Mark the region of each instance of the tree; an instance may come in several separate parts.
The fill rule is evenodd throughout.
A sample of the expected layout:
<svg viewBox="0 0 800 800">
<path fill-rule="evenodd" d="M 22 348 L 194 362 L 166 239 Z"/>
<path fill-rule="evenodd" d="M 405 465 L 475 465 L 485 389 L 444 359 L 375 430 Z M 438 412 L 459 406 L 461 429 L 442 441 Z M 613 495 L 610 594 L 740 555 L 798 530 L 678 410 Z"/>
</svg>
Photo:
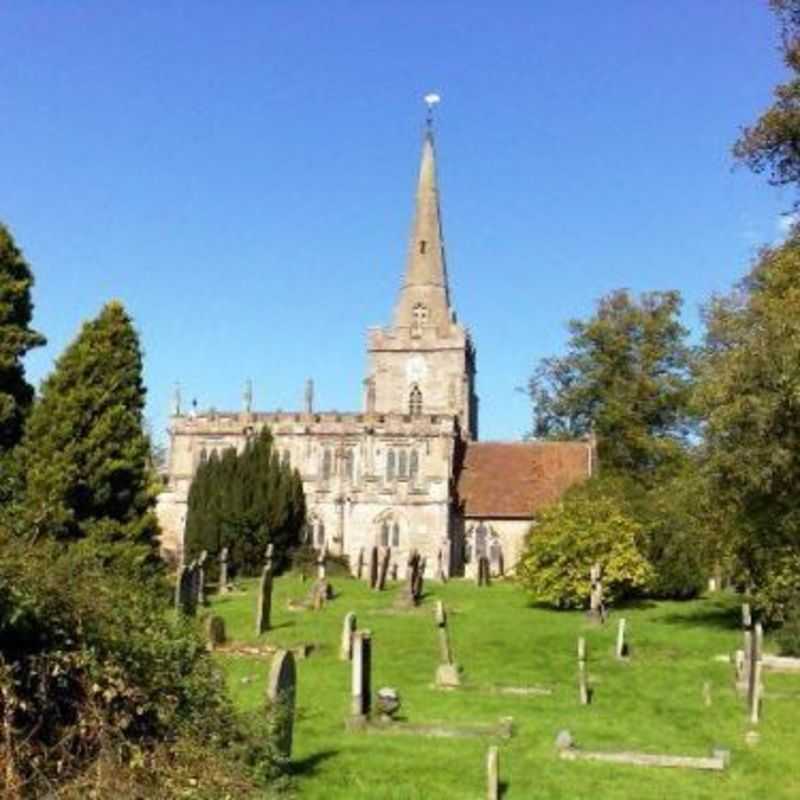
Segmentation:
<svg viewBox="0 0 800 800">
<path fill-rule="evenodd" d="M 562 607 L 581 607 L 586 604 L 590 591 L 590 569 L 596 562 L 602 566 L 605 598 L 612 602 L 626 598 L 644 589 L 653 578 L 653 569 L 643 554 L 643 529 L 614 489 L 610 489 L 605 479 L 599 478 L 568 491 L 559 503 L 545 510 L 529 532 L 517 570 L 518 579 L 534 600 Z"/>
<path fill-rule="evenodd" d="M 131 546 L 130 555 L 148 563 L 157 557 L 158 528 L 153 511 L 155 499 L 151 470 L 150 444 L 143 427 L 145 392 L 142 377 L 142 357 L 137 334 L 121 302 L 107 303 L 97 318 L 84 324 L 78 335 L 59 358 L 52 373 L 43 383 L 41 397 L 30 416 L 21 448 L 26 485 L 25 510 L 36 536 L 51 536 L 66 542 L 86 540 L 108 555 L 118 551 L 116 545 Z"/>
<path fill-rule="evenodd" d="M 22 361 L 27 352 L 46 343 L 43 336 L 30 328 L 33 310 L 31 291 L 34 281 L 32 273 L 7 228 L 0 223 L 0 457 L 18 443 L 22 435 L 23 425 L 32 403 L 34 394 L 33 389 L 26 381 Z"/>
<path fill-rule="evenodd" d="M 687 331 L 678 320 L 682 302 L 678 291 L 644 293 L 638 300 L 624 290 L 617 290 L 600 300 L 596 313 L 587 320 L 572 320 L 569 325 L 571 336 L 566 356 L 543 359 L 529 381 L 528 391 L 534 407 L 534 436 L 542 438 L 578 438 L 593 432 L 597 435 L 600 461 L 604 468 L 643 475 L 675 458 L 691 430 L 688 402 L 690 382 L 691 351 L 686 342 Z"/>
<path fill-rule="evenodd" d="M 705 311 L 707 334 L 695 400 L 708 418 L 705 430 L 705 464 L 713 497 L 733 521 L 731 545 L 743 584 L 755 590 L 756 598 L 770 617 L 780 620 L 783 606 L 792 594 L 800 595 L 800 574 L 795 567 L 800 563 L 800 334 L 800 234 L 796 231 L 783 246 L 765 249 L 748 277 L 730 295 L 714 298 Z"/>
<path fill-rule="evenodd" d="M 781 25 L 783 58 L 792 75 L 789 81 L 778 85 L 775 89 L 775 103 L 765 111 L 753 126 L 746 127 L 733 148 L 734 156 L 758 174 L 766 172 L 770 183 L 774 185 L 798 184 L 800 180 L 800 0 L 770 0 L 770 5 L 777 14 Z"/>
<path fill-rule="evenodd" d="M 274 448 L 271 433 L 265 428 L 258 436 L 249 440 L 241 453 L 230 447 L 219 459 L 215 453 L 198 468 L 189 491 L 185 539 L 188 558 L 194 557 L 203 550 L 215 555 L 224 547 L 228 547 L 230 563 L 234 568 L 253 573 L 261 567 L 267 543 L 273 543 L 277 564 L 285 563 L 289 550 L 299 544 L 301 532 L 305 524 L 305 501 L 300 475 L 287 464 L 281 462 Z"/>
</svg>

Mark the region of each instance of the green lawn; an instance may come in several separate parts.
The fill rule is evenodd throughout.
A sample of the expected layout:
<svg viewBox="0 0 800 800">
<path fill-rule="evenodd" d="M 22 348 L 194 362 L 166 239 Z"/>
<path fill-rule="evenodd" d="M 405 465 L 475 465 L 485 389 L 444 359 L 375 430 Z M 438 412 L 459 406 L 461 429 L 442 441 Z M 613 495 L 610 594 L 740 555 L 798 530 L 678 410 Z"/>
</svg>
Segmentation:
<svg viewBox="0 0 800 800">
<path fill-rule="evenodd" d="M 503 716 L 514 716 L 515 737 L 498 742 L 505 800 L 546 798 L 736 800 L 763 796 L 771 799 L 800 797 L 800 677 L 765 674 L 766 698 L 758 745 L 746 745 L 746 711 L 733 686 L 733 668 L 712 658 L 739 647 L 736 598 L 723 596 L 693 602 L 648 604 L 615 612 L 605 628 L 590 627 L 582 613 L 532 609 L 518 587 L 496 582 L 486 590 L 465 581 L 452 581 L 444 586 L 428 581 L 422 607 L 406 613 L 391 608 L 396 586 L 378 594 L 352 578 L 332 579 L 337 596 L 322 612 L 289 612 L 286 600 L 303 598 L 309 586 L 292 577 L 277 579 L 273 601 L 273 629 L 260 639 L 285 646 L 314 641 L 319 647 L 308 660 L 298 661 L 298 720 L 293 757 L 298 795 L 303 798 L 426 799 L 485 797 L 485 758 L 490 739 L 447 739 L 348 733 L 343 724 L 349 708 L 350 666 L 337 659 L 342 620 L 347 611 L 356 611 L 359 626 L 373 632 L 373 691 L 385 685 L 399 689 L 403 703 L 401 715 L 410 722 L 495 722 Z M 560 761 L 553 746 L 557 732 L 569 728 L 580 746 L 593 749 L 622 749 L 704 756 L 716 745 L 730 749 L 731 766 L 724 774 Z M 464 690 L 445 693 L 431 688 L 439 654 L 432 605 L 441 598 L 448 609 L 456 659 L 463 668 Z M 257 708 L 262 702 L 269 662 L 262 659 L 221 655 L 235 700 L 243 708 Z M 225 617 L 229 639 L 254 643 L 255 583 L 247 583 L 245 592 L 212 599 L 213 612 Z M 593 705 L 579 706 L 576 678 L 576 639 L 580 635 L 587 637 Z M 549 686 L 553 696 L 502 696 L 481 691 L 492 684 Z M 632 658 L 624 664 L 613 658 L 617 617 L 626 616 Z M 712 684 L 712 707 L 703 703 L 703 683 Z"/>
</svg>

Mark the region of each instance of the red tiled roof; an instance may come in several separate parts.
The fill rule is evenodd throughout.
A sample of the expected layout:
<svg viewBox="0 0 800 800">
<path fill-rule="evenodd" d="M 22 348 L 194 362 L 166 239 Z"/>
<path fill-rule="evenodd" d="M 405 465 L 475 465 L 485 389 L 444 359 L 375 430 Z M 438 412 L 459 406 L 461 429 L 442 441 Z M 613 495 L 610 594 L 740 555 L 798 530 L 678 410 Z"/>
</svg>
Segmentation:
<svg viewBox="0 0 800 800">
<path fill-rule="evenodd" d="M 567 442 L 533 442 L 513 443 L 489 442 L 469 443 L 457 485 L 457 492 L 465 517 L 507 517 L 528 518 L 545 506 L 555 501 L 572 485 L 587 478 L 589 473 L 589 446 L 587 442 L 571 441 Z"/>
</svg>

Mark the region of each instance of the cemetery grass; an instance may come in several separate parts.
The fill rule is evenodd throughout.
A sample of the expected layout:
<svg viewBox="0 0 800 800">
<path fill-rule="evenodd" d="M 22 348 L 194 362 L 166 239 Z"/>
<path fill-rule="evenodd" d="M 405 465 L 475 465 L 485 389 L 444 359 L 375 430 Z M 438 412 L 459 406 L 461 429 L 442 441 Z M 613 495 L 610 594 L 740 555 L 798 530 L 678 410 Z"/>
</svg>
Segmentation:
<svg viewBox="0 0 800 800">
<path fill-rule="evenodd" d="M 764 674 L 766 697 L 756 746 L 746 744 L 747 718 L 743 701 L 735 691 L 732 665 L 714 660 L 740 646 L 737 597 L 722 594 L 690 602 L 647 603 L 613 611 L 608 625 L 594 628 L 581 612 L 560 612 L 530 606 L 522 589 L 503 581 L 481 590 L 468 581 L 426 582 L 422 606 L 407 612 L 391 607 L 400 584 L 390 584 L 384 593 L 372 592 L 361 582 L 347 578 L 332 578 L 337 597 L 320 612 L 287 610 L 287 600 L 304 598 L 311 584 L 289 576 L 275 580 L 271 630 L 260 637 L 254 636 L 255 582 L 244 582 L 237 593 L 211 599 L 211 612 L 225 618 L 229 640 L 238 643 L 289 646 L 312 642 L 317 647 L 309 658 L 298 662 L 298 710 L 293 757 L 294 795 L 302 798 L 416 800 L 485 797 L 485 764 L 488 745 L 499 744 L 502 798 L 533 800 L 550 798 L 738 800 L 751 797 L 800 798 L 800 730 L 796 727 L 800 705 L 800 676 Z M 350 704 L 350 664 L 338 660 L 342 620 L 348 611 L 356 612 L 359 628 L 373 631 L 372 689 L 396 687 L 402 698 L 400 718 L 412 723 L 495 723 L 506 715 L 514 718 L 514 738 L 424 738 L 420 736 L 350 733 L 343 726 Z M 557 757 L 554 742 L 559 730 L 568 728 L 581 748 L 708 756 L 715 745 L 731 750 L 731 764 L 724 774 L 563 761 Z M 219 653 L 215 656 L 224 667 L 234 700 L 241 709 L 261 708 L 270 660 Z M 432 611 L 438 598 L 447 606 L 455 659 L 463 669 L 463 689 L 450 692 L 432 688 L 439 650 Z M 577 697 L 576 637 L 586 637 L 593 704 L 582 708 Z M 493 695 L 487 689 L 495 685 L 548 687 L 552 696 Z M 621 663 L 613 655 L 618 619 L 625 616 L 631 658 Z M 711 684 L 711 707 L 704 705 L 703 685 Z"/>
</svg>

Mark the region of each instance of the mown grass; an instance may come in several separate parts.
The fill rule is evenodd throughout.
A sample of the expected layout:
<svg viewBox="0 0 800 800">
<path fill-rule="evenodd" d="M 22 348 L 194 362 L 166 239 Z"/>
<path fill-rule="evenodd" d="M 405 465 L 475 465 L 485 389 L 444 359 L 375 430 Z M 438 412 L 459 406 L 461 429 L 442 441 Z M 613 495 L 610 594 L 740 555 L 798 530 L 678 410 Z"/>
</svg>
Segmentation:
<svg viewBox="0 0 800 800">
<path fill-rule="evenodd" d="M 397 687 L 403 701 L 401 716 L 411 722 L 495 722 L 506 715 L 514 718 L 515 736 L 498 742 L 505 800 L 550 798 L 736 800 L 765 796 L 771 799 L 800 797 L 800 677 L 765 675 L 767 696 L 756 746 L 746 744 L 747 720 L 743 702 L 735 692 L 732 666 L 713 659 L 740 646 L 736 597 L 720 596 L 686 603 L 648 603 L 615 611 L 606 627 L 591 627 L 582 613 L 532 608 L 518 587 L 496 582 L 486 590 L 461 580 L 442 585 L 427 582 L 423 606 L 407 613 L 392 609 L 396 586 L 377 594 L 352 578 L 333 579 L 337 597 L 321 612 L 287 610 L 287 599 L 303 597 L 310 584 L 288 576 L 275 581 L 273 629 L 259 640 L 285 646 L 314 641 L 319 647 L 308 660 L 298 661 L 298 709 L 293 760 L 297 793 L 301 798 L 415 800 L 485 797 L 485 758 L 490 739 L 445 739 L 348 733 L 343 726 L 349 708 L 350 666 L 337 658 L 342 621 L 348 610 L 356 612 L 359 626 L 373 632 L 373 691 L 383 686 Z M 731 767 L 723 774 L 560 761 L 554 751 L 555 736 L 566 727 L 583 748 L 622 749 L 704 756 L 717 744 L 732 751 Z M 463 668 L 464 691 L 444 692 L 431 688 L 439 655 L 432 605 L 441 598 L 448 609 L 456 659 Z M 234 698 L 241 708 L 257 708 L 262 703 L 269 661 L 221 654 Z M 212 599 L 213 612 L 225 617 L 230 639 L 254 644 L 255 583 L 247 583 L 241 593 Z M 576 677 L 576 642 L 579 635 L 587 637 L 593 702 L 588 708 L 579 706 Z M 481 691 L 493 685 L 541 685 L 553 688 L 552 696 L 503 696 Z M 613 656 L 617 618 L 626 616 L 631 659 L 621 663 Z M 712 705 L 703 704 L 703 683 L 711 682 Z"/>
</svg>

